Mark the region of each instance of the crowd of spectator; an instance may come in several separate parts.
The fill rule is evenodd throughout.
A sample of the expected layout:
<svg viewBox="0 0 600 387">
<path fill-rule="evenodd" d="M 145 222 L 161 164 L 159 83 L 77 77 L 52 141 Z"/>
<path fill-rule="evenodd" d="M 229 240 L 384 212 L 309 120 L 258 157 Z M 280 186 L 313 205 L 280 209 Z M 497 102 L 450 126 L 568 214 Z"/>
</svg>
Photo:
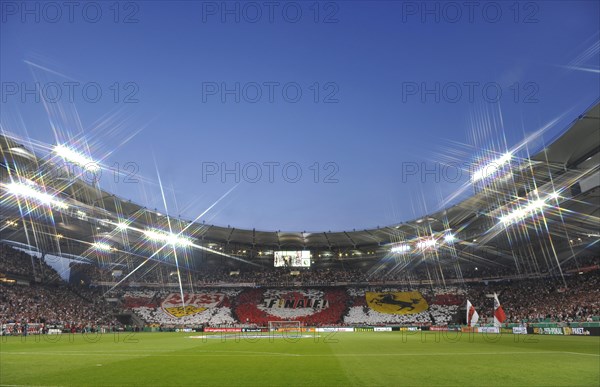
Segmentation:
<svg viewBox="0 0 600 387">
<path fill-rule="evenodd" d="M 165 327 L 210 325 L 215 326 L 233 326 L 237 324 L 246 324 L 266 326 L 269 321 L 280 320 L 288 321 L 293 320 L 301 321 L 305 325 L 319 326 L 328 325 L 372 325 L 395 324 L 444 325 L 456 319 L 456 315 L 465 298 L 466 290 L 456 287 L 439 288 L 431 287 L 418 289 L 429 304 L 428 309 L 421 313 L 400 315 L 381 313 L 369 308 L 365 300 L 366 291 L 381 292 L 398 292 L 416 290 L 409 288 L 379 288 L 375 287 L 365 288 L 328 288 L 279 288 L 223 289 L 198 289 L 196 294 L 211 296 L 216 292 L 223 296 L 223 301 L 204 310 L 181 317 L 174 317 L 162 302 L 176 290 L 129 289 L 119 293 L 125 307 L 129 308 L 150 324 Z M 306 306 L 289 308 L 285 307 L 285 300 L 291 299 L 320 300 L 317 307 Z M 284 301 L 272 304 L 272 299 Z"/>
<path fill-rule="evenodd" d="M 220 300 L 210 305 L 186 305 L 191 309 L 182 315 L 179 307 L 171 304 L 167 307 L 163 303 L 169 296 L 177 292 L 165 291 L 151 291 L 135 290 L 125 292 L 123 299 L 125 305 L 138 315 L 146 322 L 151 325 L 159 326 L 163 328 L 172 328 L 180 326 L 191 326 L 196 327 L 205 325 L 216 326 L 230 326 L 236 324 L 237 320 L 233 316 L 231 308 L 230 300 L 236 297 L 240 292 L 240 290 L 234 289 L 219 289 L 217 290 L 206 290 L 201 292 L 202 295 L 212 300 Z M 170 309 L 175 307 L 175 313 Z"/>
<path fill-rule="evenodd" d="M 454 320 L 458 320 L 456 315 L 463 302 L 466 292 L 464 288 L 454 287 L 415 287 L 393 288 L 367 287 L 369 288 L 352 288 L 348 289 L 348 293 L 352 296 L 353 301 L 352 305 L 344 317 L 344 323 L 351 325 L 371 325 L 394 324 L 407 325 L 411 324 L 418 325 L 446 325 Z M 395 314 L 383 313 L 369 308 L 365 296 L 366 292 L 377 292 L 390 293 L 407 292 L 410 291 L 418 291 L 427 303 L 429 307 L 424 311 L 419 313 L 401 314 Z"/>
<path fill-rule="evenodd" d="M 478 310 L 483 321 L 492 319 L 493 300 L 485 295 L 497 293 L 507 316 L 507 322 L 511 323 L 552 321 L 553 322 L 579 322 L 592 321 L 593 317 L 600 316 L 600 271 L 596 270 L 588 273 L 571 275 L 565 278 L 566 285 L 560 277 L 552 281 L 545 279 L 493 282 L 486 285 L 473 285 L 468 288 L 468 298 Z"/>
<path fill-rule="evenodd" d="M 35 255 L 31 255 L 20 250 L 5 244 L 0 244 L 0 273 L 4 275 L 17 276 L 32 281 L 50 283 L 58 283 L 60 280 L 60 275 L 42 259 Z"/>
<path fill-rule="evenodd" d="M 600 269 L 600 256 L 577 257 L 577 256 L 570 259 L 565 262 L 561 263 L 560 269 L 564 272 L 593 269 Z M 559 272 L 558 266 L 554 266 L 551 271 L 557 273 L 555 272 Z"/>
<path fill-rule="evenodd" d="M 324 269 L 306 268 L 269 268 L 261 267 L 249 269 L 237 269 L 213 267 L 191 270 L 185 267 L 177 268 L 170 264 L 153 261 L 128 262 L 128 267 L 103 268 L 90 264 L 71 264 L 71 277 L 78 275 L 86 279 L 85 283 L 118 282 L 126 277 L 122 284 L 150 285 L 183 284 L 194 286 L 210 286 L 228 284 L 243 284 L 247 286 L 278 286 L 282 287 L 297 286 L 336 286 L 340 284 L 361 285 L 368 283 L 410 284 L 417 285 L 425 282 L 441 284 L 452 284 L 464 281 L 468 282 L 506 278 L 525 278 L 533 276 L 544 277 L 553 276 L 560 272 L 557 267 L 550 267 L 536 273 L 519 272 L 513 267 L 494 267 L 472 264 L 459 266 L 452 264 L 439 265 L 429 263 L 406 269 L 396 270 L 383 267 L 366 271 L 355 269 L 328 268 Z M 563 272 L 574 271 L 583 268 L 600 268 L 600 258 L 594 257 L 569 261 L 559 267 Z M 141 264 L 138 270 L 133 270 Z M 114 275 L 116 270 L 120 275 Z"/>
<path fill-rule="evenodd" d="M 568 322 L 590 321 L 600 315 L 600 261 L 598 257 L 578 257 L 565 262 L 559 269 L 550 267 L 543 278 L 523 279 L 507 268 L 498 270 L 487 267 L 467 266 L 459 272 L 450 265 L 439 267 L 430 264 L 403 271 L 342 269 L 337 268 L 321 269 L 260 268 L 253 270 L 213 268 L 194 271 L 181 268 L 178 274 L 173 266 L 150 260 L 139 269 L 130 272 L 128 268 L 144 261 L 134 261 L 116 266 L 102 266 L 80 263 L 71 263 L 71 277 L 86 279 L 68 284 L 60 281 L 58 273 L 38 257 L 5 245 L 0 245 L 0 274 L 30 279 L 30 286 L 0 285 L 0 321 L 57 324 L 76 329 L 93 326 L 113 326 L 118 324 L 114 317 L 117 312 L 132 311 L 147 323 L 167 327 L 186 325 L 231 325 L 248 323 L 263 325 L 274 319 L 299 320 L 310 325 L 345 324 L 349 325 L 414 324 L 442 325 L 460 321 L 464 304 L 468 298 L 479 311 L 482 322 L 491 321 L 492 301 L 489 294 L 498 293 L 508 318 L 506 323 L 540 322 L 545 321 Z M 419 291 L 428 304 L 428 310 L 412 314 L 386 314 L 369 308 L 365 299 L 366 291 L 379 292 Z M 164 308 L 163 302 L 170 294 L 179 293 L 179 277 L 188 294 L 222 294 L 222 300 L 210 307 L 176 316 Z M 264 305 L 267 299 L 290 297 L 288 294 L 327 302 L 327 307 L 316 310 L 271 309 Z M 108 288 L 98 283 L 113 283 L 131 273 L 125 282 L 110 292 L 110 297 L 120 300 L 116 307 L 108 304 L 103 297 Z M 441 282 L 438 278 L 453 278 L 453 274 L 479 280 Z M 436 279 L 436 286 L 423 282 L 423 278 Z"/>
<path fill-rule="evenodd" d="M 223 284 L 251 284 L 255 286 L 294 286 L 298 284 L 305 286 L 327 286 L 336 282 L 346 282 L 355 283 L 368 281 L 365 273 L 359 270 L 352 270 L 330 269 L 321 270 L 278 268 L 256 268 L 252 270 L 234 270 L 223 268 L 205 268 L 195 271 L 180 267 L 178 274 L 176 266 L 149 261 L 129 275 L 130 271 L 126 268 L 102 268 L 92 264 L 76 263 L 71 263 L 71 277 L 82 278 L 85 283 L 118 282 L 125 277 L 124 285 L 137 284 L 172 284 L 176 283 L 189 284 L 200 286 L 207 286 Z M 121 273 L 118 277 L 113 274 L 116 269 Z M 134 262 L 139 265 L 144 262 Z"/>
<path fill-rule="evenodd" d="M 349 305 L 349 296 L 344 288 L 303 288 L 301 289 L 250 289 L 243 292 L 234 300 L 234 312 L 240 322 L 247 322 L 267 327 L 269 321 L 283 320 L 288 321 L 300 321 L 309 326 L 336 325 L 341 323 L 343 314 Z M 310 299 L 314 306 L 298 305 L 301 299 L 303 303 Z M 286 307 L 287 300 L 292 303 L 293 307 Z"/>
<path fill-rule="evenodd" d="M 491 318 L 492 299 L 487 296 L 495 292 L 499 295 L 508 318 L 507 323 L 550 321 L 589 321 L 594 316 L 600 316 L 600 274 L 596 271 L 585 274 L 566 277 L 566 286 L 559 281 L 535 280 L 517 280 L 470 284 L 466 286 L 442 286 L 365 287 L 309 288 L 305 287 L 264 289 L 260 288 L 240 289 L 218 288 L 218 292 L 227 294 L 227 302 L 199 313 L 193 313 L 182 318 L 173 317 L 160 306 L 167 295 L 178 290 L 174 289 L 149 290 L 137 288 L 118 293 L 125 305 L 150 323 L 173 327 L 178 324 L 205 325 L 227 325 L 247 323 L 263 325 L 273 319 L 290 320 L 302 320 L 305 324 L 322 325 L 327 324 L 368 325 L 397 324 L 442 325 L 461 322 L 465 302 L 468 298 L 480 312 L 482 323 Z M 428 304 L 428 309 L 420 313 L 408 314 L 389 314 L 379 312 L 368 307 L 364 296 L 368 292 L 394 292 L 419 291 Z M 284 298 L 287 293 L 299 293 L 308 298 L 314 293 L 329 301 L 328 308 L 317 311 L 310 311 L 303 315 L 297 310 L 287 309 L 269 310 L 264 304 L 266 300 L 279 297 Z M 195 293 L 204 293 L 214 291 L 200 288 Z"/>
<path fill-rule="evenodd" d="M 71 288 L 65 285 L 0 285 L 0 320 L 2 324 L 14 323 L 23 324 L 40 323 L 52 325 L 60 325 L 68 329 L 72 328 L 79 331 L 93 327 L 104 326 L 115 326 L 119 323 L 113 318 L 114 312 L 102 298 L 96 298 L 92 301 L 87 300 L 73 292 Z"/>
<path fill-rule="evenodd" d="M 114 278 L 110 269 L 101 267 L 93 264 L 89 264 L 76 262 L 72 262 L 69 266 L 70 266 L 70 278 L 76 279 L 85 283 L 89 284 L 92 280 L 98 282 L 112 282 Z"/>
</svg>

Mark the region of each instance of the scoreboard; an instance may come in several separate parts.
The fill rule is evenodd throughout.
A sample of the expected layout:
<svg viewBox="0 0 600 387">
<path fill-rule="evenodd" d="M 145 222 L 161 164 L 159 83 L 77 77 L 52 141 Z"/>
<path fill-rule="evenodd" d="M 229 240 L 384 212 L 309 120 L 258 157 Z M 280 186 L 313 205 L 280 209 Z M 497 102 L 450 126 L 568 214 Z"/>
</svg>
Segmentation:
<svg viewBox="0 0 600 387">
<path fill-rule="evenodd" d="M 299 251 L 274 251 L 274 267 L 310 267 L 311 263 L 311 258 L 309 250 L 303 250 Z"/>
</svg>

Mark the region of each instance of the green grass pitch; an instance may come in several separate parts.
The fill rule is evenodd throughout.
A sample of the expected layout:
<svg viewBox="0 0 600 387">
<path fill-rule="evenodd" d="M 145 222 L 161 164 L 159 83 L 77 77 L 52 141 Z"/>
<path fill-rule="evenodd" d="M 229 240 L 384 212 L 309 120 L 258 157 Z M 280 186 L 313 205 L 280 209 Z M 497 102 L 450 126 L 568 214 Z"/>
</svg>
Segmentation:
<svg viewBox="0 0 600 387">
<path fill-rule="evenodd" d="M 252 338 L 233 334 L 214 334 L 208 338 L 189 338 L 203 333 L 152 333 L 10 337 L 0 337 L 0 385 L 89 386 L 117 386 L 126 385 L 149 386 L 199 386 L 389 386 L 436 385 L 509 386 L 520 385 L 553 386 L 600 386 L 600 337 L 487 335 L 447 332 L 356 332 L 352 333 L 307 333 L 305 338 L 279 337 Z"/>
</svg>

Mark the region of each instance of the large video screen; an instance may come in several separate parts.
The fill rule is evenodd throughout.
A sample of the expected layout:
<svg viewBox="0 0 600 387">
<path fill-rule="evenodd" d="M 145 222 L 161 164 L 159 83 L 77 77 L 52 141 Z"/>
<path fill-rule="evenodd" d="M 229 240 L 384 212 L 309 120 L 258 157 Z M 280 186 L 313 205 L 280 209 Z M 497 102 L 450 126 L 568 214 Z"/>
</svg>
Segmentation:
<svg viewBox="0 0 600 387">
<path fill-rule="evenodd" d="M 310 255 L 310 251 L 306 250 L 300 251 L 274 251 L 274 267 L 310 267 L 311 262 Z"/>
</svg>

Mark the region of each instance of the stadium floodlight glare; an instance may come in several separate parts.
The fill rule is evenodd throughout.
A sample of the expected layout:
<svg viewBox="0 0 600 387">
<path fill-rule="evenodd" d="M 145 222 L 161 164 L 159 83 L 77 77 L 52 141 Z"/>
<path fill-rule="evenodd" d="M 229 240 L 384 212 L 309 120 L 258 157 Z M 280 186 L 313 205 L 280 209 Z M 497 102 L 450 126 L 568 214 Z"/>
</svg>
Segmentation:
<svg viewBox="0 0 600 387">
<path fill-rule="evenodd" d="M 481 168 L 474 172 L 471 179 L 473 183 L 474 182 L 484 179 L 494 174 L 505 164 L 509 163 L 512 158 L 512 152 L 507 152 L 499 158 L 488 163 Z"/>
<path fill-rule="evenodd" d="M 102 242 L 95 242 L 91 245 L 97 250 L 104 251 L 111 251 L 112 249 L 112 248 L 108 243 Z"/>
<path fill-rule="evenodd" d="M 95 161 L 76 151 L 66 146 L 62 145 L 56 145 L 54 148 L 54 152 L 59 156 L 66 160 L 75 164 L 89 171 L 94 172 L 98 171 L 101 167 Z"/>
<path fill-rule="evenodd" d="M 444 241 L 447 243 L 453 243 L 456 239 L 455 235 L 454 235 L 450 233 L 444 236 Z"/>
<path fill-rule="evenodd" d="M 552 198 L 552 195 L 549 195 L 546 200 L 543 199 L 538 199 L 531 201 L 526 205 L 522 207 L 517 208 L 508 214 L 500 217 L 500 222 L 506 226 L 512 223 L 517 222 L 534 213 L 538 211 L 543 211 L 543 208 L 547 205 L 546 201 Z"/>
<path fill-rule="evenodd" d="M 127 230 L 129 228 L 128 224 L 125 222 L 120 222 L 116 225 L 117 229 L 122 230 L 120 231 Z"/>
<path fill-rule="evenodd" d="M 430 238 L 419 241 L 416 246 L 420 249 L 432 248 L 436 246 L 437 242 L 434 238 Z"/>
<path fill-rule="evenodd" d="M 158 230 L 149 229 L 144 231 L 144 235 L 151 241 L 169 244 L 169 245 L 183 247 L 190 246 L 193 244 L 192 240 L 184 236 L 180 236 L 176 234 L 171 233 Z"/>
<path fill-rule="evenodd" d="M 391 248 L 391 252 L 394 253 L 402 253 L 410 251 L 410 245 L 404 244 L 400 244 L 402 245 L 397 245 Z"/>
<path fill-rule="evenodd" d="M 63 209 L 69 208 L 66 204 L 62 201 L 58 199 L 54 196 L 45 192 L 42 192 L 35 188 L 35 184 L 31 182 L 27 184 L 19 182 L 12 182 L 7 185 L 7 191 L 13 195 L 16 196 L 34 200 L 42 205 L 53 206 Z"/>
<path fill-rule="evenodd" d="M 549 194 L 548 199 L 553 200 L 555 200 L 559 198 L 560 196 L 558 192 L 551 192 L 553 193 Z"/>
</svg>

